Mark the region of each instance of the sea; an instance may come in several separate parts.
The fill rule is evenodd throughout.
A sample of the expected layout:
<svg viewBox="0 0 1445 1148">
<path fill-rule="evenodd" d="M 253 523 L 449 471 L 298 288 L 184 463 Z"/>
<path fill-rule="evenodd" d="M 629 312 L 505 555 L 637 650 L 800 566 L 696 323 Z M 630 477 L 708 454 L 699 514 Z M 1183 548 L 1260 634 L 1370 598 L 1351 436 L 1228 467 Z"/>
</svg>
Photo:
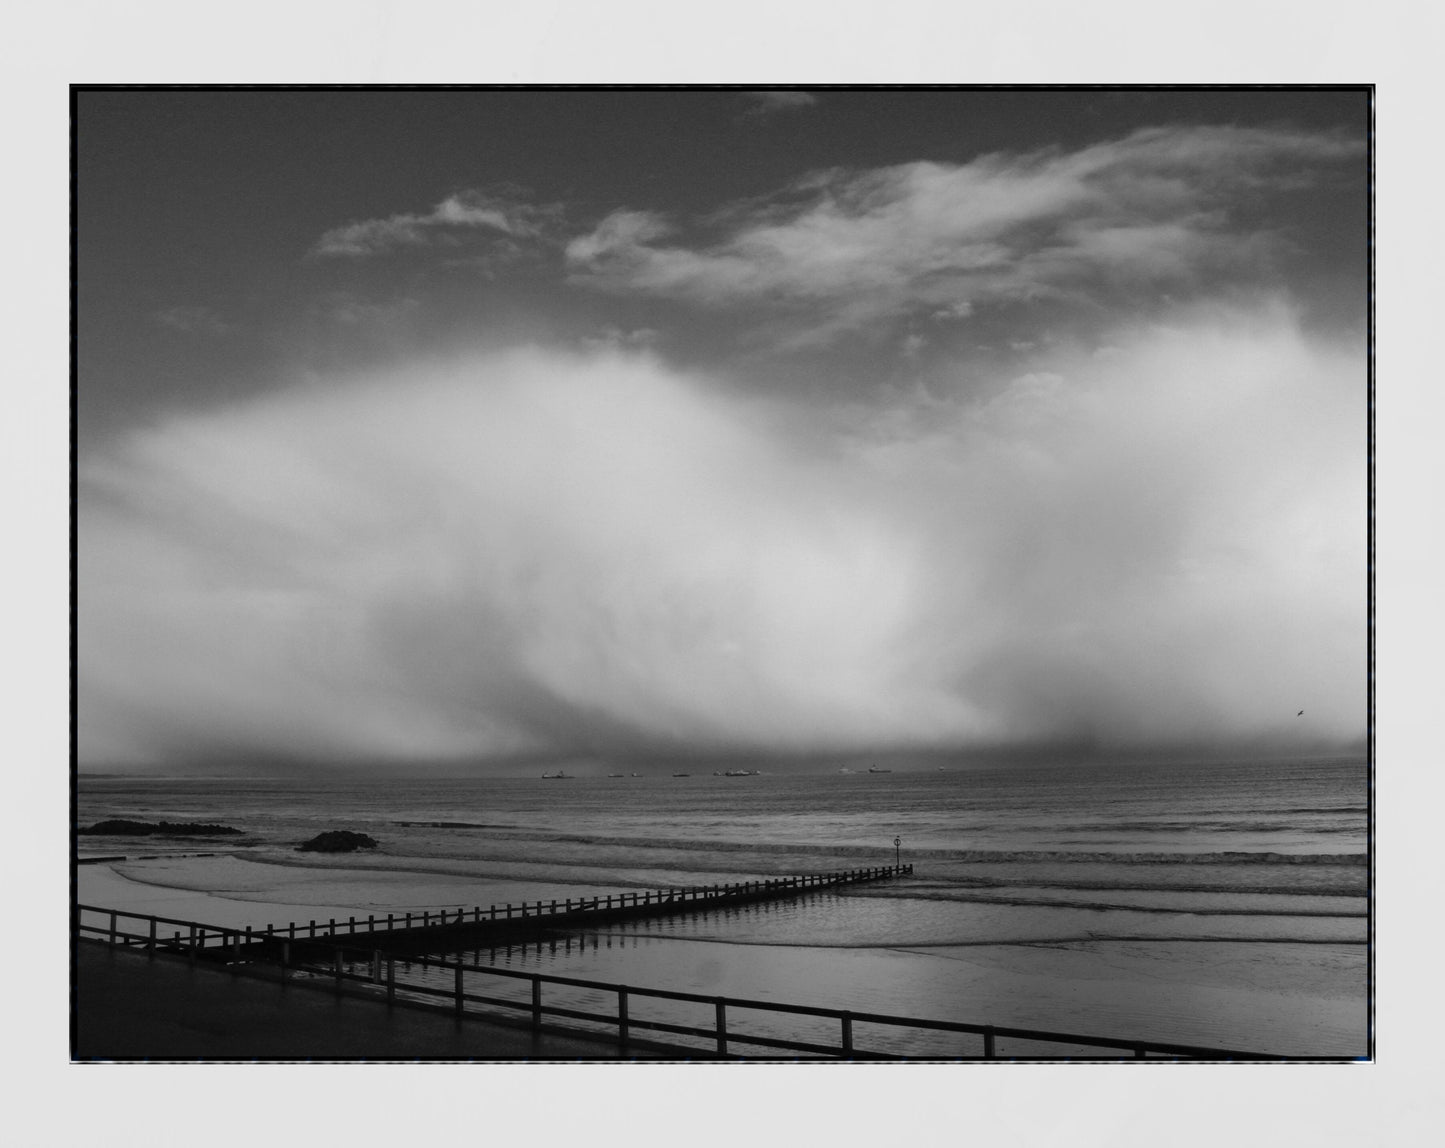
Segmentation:
<svg viewBox="0 0 1445 1148">
<path fill-rule="evenodd" d="M 584 776 L 464 777 L 310 774 L 282 779 L 79 775 L 77 825 L 113 818 L 227 823 L 244 831 L 233 839 L 79 837 L 79 865 L 76 892 L 80 902 L 237 928 L 721 883 L 905 862 L 913 874 L 752 905 L 615 924 L 461 954 L 471 964 L 656 989 L 870 1013 L 1249 1051 L 1309 1060 L 1371 1056 L 1369 769 L 1362 757 L 1218 762 L 1017 761 L 799 773 L 750 763 L 751 773 L 652 763 Z M 854 1047 L 927 1060 L 978 1055 L 978 1036 L 858 1024 Z M 728 1021 L 735 1031 L 836 1043 L 838 1022 L 755 1011 Z M 298 844 L 331 828 L 365 832 L 378 848 L 342 855 L 297 852 Z M 633 1017 L 710 1024 L 706 1008 L 633 997 Z M 1066 1059 L 1084 1049 L 1000 1039 L 998 1056 Z M 558 1004 L 608 1011 L 616 997 L 580 988 Z M 497 995 L 527 991 L 527 984 L 498 978 Z"/>
</svg>

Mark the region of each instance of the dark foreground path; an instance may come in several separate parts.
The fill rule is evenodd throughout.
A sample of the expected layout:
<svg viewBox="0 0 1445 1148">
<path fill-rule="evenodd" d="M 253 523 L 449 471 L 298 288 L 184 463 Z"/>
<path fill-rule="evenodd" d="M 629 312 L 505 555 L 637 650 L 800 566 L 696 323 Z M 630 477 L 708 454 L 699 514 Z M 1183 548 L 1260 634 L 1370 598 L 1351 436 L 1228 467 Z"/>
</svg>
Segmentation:
<svg viewBox="0 0 1445 1148">
<path fill-rule="evenodd" d="M 554 1034 L 473 1019 L 461 1021 L 442 1013 L 340 995 L 318 988 L 244 976 L 166 956 L 148 957 L 90 943 L 77 944 L 73 1008 L 76 1021 L 74 1060 L 530 1060 L 674 1060 L 699 1058 L 692 1052 L 622 1050 L 610 1041 Z"/>
</svg>

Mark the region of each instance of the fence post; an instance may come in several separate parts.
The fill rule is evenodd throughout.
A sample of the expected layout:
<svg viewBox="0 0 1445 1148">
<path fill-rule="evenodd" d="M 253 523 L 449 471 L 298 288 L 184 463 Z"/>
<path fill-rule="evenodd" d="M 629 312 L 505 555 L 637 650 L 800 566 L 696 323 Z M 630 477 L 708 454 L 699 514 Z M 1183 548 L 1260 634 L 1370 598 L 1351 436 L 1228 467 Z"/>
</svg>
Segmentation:
<svg viewBox="0 0 1445 1148">
<path fill-rule="evenodd" d="M 539 975 L 533 974 L 532 979 L 532 1016 L 534 1029 L 539 1028 L 541 1023 L 541 980 Z"/>
<path fill-rule="evenodd" d="M 984 1047 L 984 1055 L 985 1059 L 991 1059 L 995 1058 L 995 1040 L 993 1026 L 986 1026 L 983 1031 Z"/>
<path fill-rule="evenodd" d="M 110 912 L 109 945 L 113 948 L 116 942 L 117 924 L 117 912 L 113 910 Z"/>
<path fill-rule="evenodd" d="M 725 1056 L 727 1052 L 727 1038 L 725 1004 L 725 999 L 720 997 L 715 1001 L 716 1019 L 717 1051 L 720 1056 Z"/>
<path fill-rule="evenodd" d="M 462 1017 L 464 1008 L 463 993 L 463 978 L 464 972 L 463 967 L 459 961 L 455 971 L 454 989 L 455 997 L 455 1011 L 458 1018 Z"/>
<path fill-rule="evenodd" d="M 851 1058 L 853 1052 L 852 1033 L 852 1013 L 844 1011 L 841 1020 L 842 1053 L 846 1057 Z"/>
<path fill-rule="evenodd" d="M 624 986 L 618 986 L 618 1008 L 619 1040 L 621 1044 L 626 1045 L 629 1033 L 628 1014 L 628 989 Z"/>
</svg>

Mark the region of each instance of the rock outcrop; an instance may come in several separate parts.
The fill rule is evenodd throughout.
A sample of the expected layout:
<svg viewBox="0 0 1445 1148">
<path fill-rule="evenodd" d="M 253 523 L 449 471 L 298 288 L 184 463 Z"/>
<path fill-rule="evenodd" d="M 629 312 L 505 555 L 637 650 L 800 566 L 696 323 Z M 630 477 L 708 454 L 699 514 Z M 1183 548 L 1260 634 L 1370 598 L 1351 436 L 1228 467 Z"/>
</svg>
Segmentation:
<svg viewBox="0 0 1445 1148">
<path fill-rule="evenodd" d="M 368 835 L 350 830 L 326 831 L 297 847 L 297 851 L 309 851 L 335 853 L 350 852 L 360 848 L 377 848 L 378 842 Z"/>
</svg>

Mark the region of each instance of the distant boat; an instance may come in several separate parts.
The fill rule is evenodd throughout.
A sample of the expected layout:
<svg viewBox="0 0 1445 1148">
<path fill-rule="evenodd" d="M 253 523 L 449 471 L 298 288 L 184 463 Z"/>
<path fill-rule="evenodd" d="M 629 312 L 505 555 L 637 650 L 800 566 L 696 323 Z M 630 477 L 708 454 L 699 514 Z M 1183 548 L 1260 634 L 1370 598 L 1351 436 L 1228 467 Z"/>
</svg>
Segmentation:
<svg viewBox="0 0 1445 1148">
<path fill-rule="evenodd" d="M 620 773 L 611 773 L 607 775 L 610 778 L 621 778 L 625 776 L 624 774 Z"/>
<path fill-rule="evenodd" d="M 671 775 L 675 778 L 683 778 L 692 776 L 688 773 L 682 772 L 684 773 L 674 773 Z"/>
<path fill-rule="evenodd" d="M 868 771 L 869 773 L 878 774 L 889 773 L 893 772 L 890 768 L 882 768 L 875 766 L 870 766 Z"/>
<path fill-rule="evenodd" d="M 573 779 L 563 771 L 559 769 L 555 772 L 550 773 L 544 772 L 541 776 L 542 779 Z"/>
<path fill-rule="evenodd" d="M 740 769 L 738 770 L 731 770 L 725 771 L 724 776 L 730 777 L 753 776 L 758 775 L 758 770 L 752 770 Z"/>
</svg>

